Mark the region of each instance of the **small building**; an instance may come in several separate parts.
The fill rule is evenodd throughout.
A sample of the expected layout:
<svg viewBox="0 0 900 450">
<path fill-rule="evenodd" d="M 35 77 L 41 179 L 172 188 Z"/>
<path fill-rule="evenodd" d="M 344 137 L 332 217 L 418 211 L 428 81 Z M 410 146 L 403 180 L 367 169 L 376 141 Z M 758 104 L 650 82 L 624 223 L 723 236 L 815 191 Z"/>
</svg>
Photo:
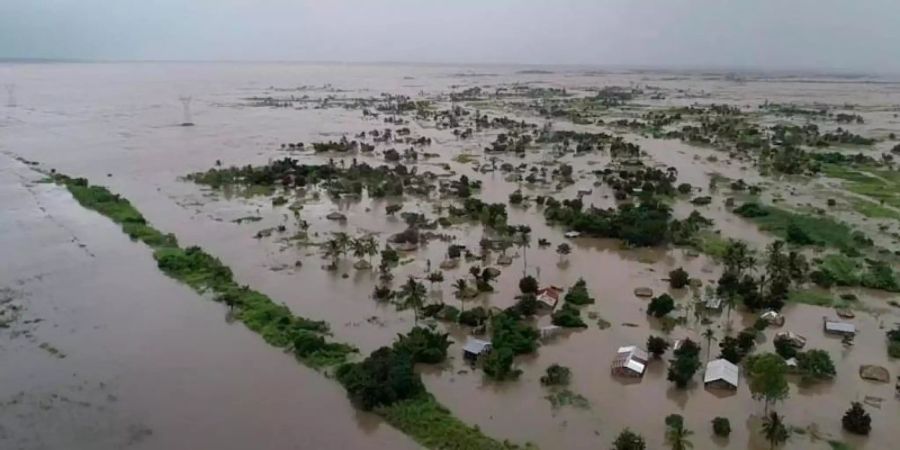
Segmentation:
<svg viewBox="0 0 900 450">
<path fill-rule="evenodd" d="M 562 327 L 554 325 L 548 325 L 539 328 L 540 338 L 543 340 L 548 340 L 553 338 L 559 335 L 563 331 Z"/>
<path fill-rule="evenodd" d="M 725 359 L 716 359 L 708 363 L 706 369 L 704 376 L 704 385 L 708 387 L 727 389 L 737 389 L 739 381 L 739 370 L 738 366 Z"/>
<path fill-rule="evenodd" d="M 561 292 L 560 288 L 553 286 L 542 288 L 537 291 L 537 301 L 546 307 L 552 310 L 558 303 Z"/>
<path fill-rule="evenodd" d="M 783 326 L 785 322 L 784 316 L 779 313 L 775 311 L 770 311 L 765 312 L 760 315 L 760 319 L 763 319 L 771 325 L 778 326 Z"/>
<path fill-rule="evenodd" d="M 775 333 L 774 340 L 785 340 L 789 341 L 794 348 L 801 349 L 806 346 L 807 339 L 803 336 L 793 332 L 789 331 Z"/>
<path fill-rule="evenodd" d="M 582 235 L 580 234 L 582 233 L 575 231 L 570 231 L 568 232 L 567 232 L 563 235 L 567 238 L 576 238 Z"/>
<path fill-rule="evenodd" d="M 823 317 L 823 327 L 826 334 L 832 334 L 844 336 L 855 336 L 856 332 L 855 325 L 845 322 L 830 320 Z"/>
<path fill-rule="evenodd" d="M 490 352 L 492 348 L 491 342 L 486 341 L 474 338 L 470 338 L 463 347 L 463 358 L 475 360 L 480 356 Z"/>
<path fill-rule="evenodd" d="M 723 299 L 717 296 L 713 296 L 709 298 L 704 302 L 704 306 L 707 310 L 716 311 L 721 311 L 723 306 Z"/>
<path fill-rule="evenodd" d="M 646 369 L 646 365 L 649 359 L 647 352 L 635 346 L 625 346 L 619 348 L 611 366 L 611 374 L 618 376 L 638 378 L 642 377 Z"/>
</svg>

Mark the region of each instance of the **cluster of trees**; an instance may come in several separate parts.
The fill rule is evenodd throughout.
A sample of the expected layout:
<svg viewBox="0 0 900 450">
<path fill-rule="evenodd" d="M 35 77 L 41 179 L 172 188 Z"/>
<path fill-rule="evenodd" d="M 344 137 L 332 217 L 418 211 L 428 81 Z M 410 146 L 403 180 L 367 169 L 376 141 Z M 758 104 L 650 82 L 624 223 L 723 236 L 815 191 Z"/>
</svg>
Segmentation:
<svg viewBox="0 0 900 450">
<path fill-rule="evenodd" d="M 675 309 L 675 300 L 668 294 L 664 293 L 651 299 L 647 308 L 647 314 L 657 318 L 661 318 L 667 315 Z"/>
<path fill-rule="evenodd" d="M 700 350 L 700 346 L 689 339 L 684 339 L 679 348 L 673 352 L 675 359 L 670 362 L 667 377 L 668 380 L 674 382 L 677 387 L 682 389 L 686 387 L 694 375 L 699 369 L 701 365 L 699 356 Z"/>
<path fill-rule="evenodd" d="M 539 334 L 536 329 L 523 321 L 521 316 L 513 309 L 508 309 L 491 317 L 491 336 L 492 350 L 483 361 L 483 371 L 491 378 L 498 380 L 517 378 L 521 371 L 512 367 L 515 355 L 531 353 L 537 350 Z"/>
<path fill-rule="evenodd" d="M 404 336 L 400 336 L 391 347 L 382 347 L 371 354 L 361 362 L 344 364 L 337 369 L 336 374 L 337 379 L 345 388 L 352 401 L 364 410 L 370 410 L 423 394 L 425 389 L 420 377 L 414 370 L 415 363 L 437 363 L 444 360 L 450 343 L 446 335 L 425 328 L 417 327 Z"/>
<path fill-rule="evenodd" d="M 655 199 L 649 198 L 636 206 L 630 203 L 621 205 L 616 209 L 601 209 L 592 207 L 585 210 L 580 199 L 558 201 L 549 197 L 545 203 L 544 215 L 547 220 L 564 225 L 576 231 L 594 236 L 621 239 L 634 246 L 655 246 L 668 240 L 671 215 L 671 208 Z"/>
<path fill-rule="evenodd" d="M 502 203 L 498 203 L 488 204 L 476 198 L 467 198 L 464 202 L 462 209 L 450 206 L 449 211 L 450 215 L 460 217 L 466 217 L 473 220 L 477 220 L 489 227 L 496 229 L 505 229 L 507 221 L 507 217 L 506 205 Z"/>
<path fill-rule="evenodd" d="M 371 235 L 367 235 L 356 238 L 351 238 L 346 232 L 335 232 L 323 245 L 325 256 L 331 260 L 330 268 L 335 268 L 340 258 L 350 252 L 357 258 L 367 258 L 371 261 L 371 257 L 379 253 L 378 244 L 377 240 Z"/>
<path fill-rule="evenodd" d="M 586 282 L 583 278 L 579 278 L 576 282 L 566 293 L 564 297 L 565 302 L 575 305 L 580 306 L 594 303 L 595 299 L 591 297 L 587 289 Z"/>
<path fill-rule="evenodd" d="M 569 384 L 571 377 L 571 370 L 567 367 L 557 364 L 553 364 L 546 369 L 546 374 L 540 378 L 541 384 L 547 386 L 564 386 Z"/>
<path fill-rule="evenodd" d="M 784 306 L 791 288 L 804 282 L 808 278 L 809 265 L 804 256 L 796 251 L 785 252 L 783 241 L 775 241 L 767 248 L 764 274 L 757 278 L 750 273 L 756 262 L 756 258 L 744 242 L 732 240 L 728 244 L 723 258 L 725 269 L 718 282 L 717 294 L 724 299 L 731 309 L 738 299 L 751 311 L 766 309 L 779 310 Z"/>
</svg>

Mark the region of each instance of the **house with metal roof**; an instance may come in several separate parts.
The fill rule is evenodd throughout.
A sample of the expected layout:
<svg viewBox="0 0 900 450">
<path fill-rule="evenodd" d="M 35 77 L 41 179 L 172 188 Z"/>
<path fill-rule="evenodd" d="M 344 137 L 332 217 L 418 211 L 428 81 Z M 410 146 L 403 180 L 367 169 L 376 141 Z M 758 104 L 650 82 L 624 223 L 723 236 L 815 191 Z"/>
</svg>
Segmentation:
<svg viewBox="0 0 900 450">
<path fill-rule="evenodd" d="M 723 306 L 723 299 L 717 296 L 711 296 L 704 302 L 704 306 L 707 310 L 714 311 L 721 311 Z"/>
<path fill-rule="evenodd" d="M 627 377 L 642 377 L 646 369 L 646 365 L 649 359 L 647 352 L 635 346 L 625 346 L 619 348 L 611 366 L 611 371 L 613 375 Z"/>
<path fill-rule="evenodd" d="M 544 306 L 552 310 L 558 303 L 561 292 L 560 288 L 554 286 L 550 286 L 538 290 L 536 298 L 539 303 Z"/>
<path fill-rule="evenodd" d="M 739 370 L 738 366 L 725 359 L 716 359 L 708 363 L 706 369 L 704 376 L 704 385 L 708 387 L 727 389 L 737 389 L 739 381 Z"/>
<path fill-rule="evenodd" d="M 826 318 L 823 318 L 823 326 L 825 334 L 834 334 L 844 336 L 854 336 L 856 332 L 856 328 L 852 323 L 830 320 Z"/>
<path fill-rule="evenodd" d="M 475 338 L 469 338 L 463 348 L 463 354 L 466 359 L 476 359 L 480 356 L 490 352 L 492 348 L 491 342 Z"/>
</svg>

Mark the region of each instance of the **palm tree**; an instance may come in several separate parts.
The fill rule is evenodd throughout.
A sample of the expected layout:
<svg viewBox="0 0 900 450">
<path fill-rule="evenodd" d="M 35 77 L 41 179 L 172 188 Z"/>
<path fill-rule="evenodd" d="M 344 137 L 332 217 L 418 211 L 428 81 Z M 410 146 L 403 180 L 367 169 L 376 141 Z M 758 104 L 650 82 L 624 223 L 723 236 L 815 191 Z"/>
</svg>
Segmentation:
<svg viewBox="0 0 900 450">
<path fill-rule="evenodd" d="M 516 244 L 522 249 L 523 257 L 523 277 L 527 275 L 527 248 L 530 247 L 530 229 L 525 228 L 520 230 L 517 236 Z"/>
<path fill-rule="evenodd" d="M 336 268 L 338 260 L 342 252 L 340 248 L 340 244 L 337 239 L 332 238 L 325 242 L 325 256 L 331 259 L 331 268 Z"/>
<path fill-rule="evenodd" d="M 334 245 L 334 249 L 337 253 L 337 257 L 344 255 L 351 246 L 351 239 L 347 233 L 343 232 L 337 232 L 333 234 Z"/>
<path fill-rule="evenodd" d="M 685 450 L 693 448 L 693 444 L 689 440 L 690 436 L 693 435 L 693 431 L 686 429 L 683 424 L 683 420 L 672 420 L 667 429 L 665 438 L 672 450 Z"/>
<path fill-rule="evenodd" d="M 560 243 L 562 244 L 559 244 L 556 250 L 560 257 L 560 262 L 562 262 L 563 258 L 567 255 L 571 253 L 571 248 L 569 244 L 565 243 Z"/>
<path fill-rule="evenodd" d="M 454 293 L 456 297 L 460 300 L 461 306 L 461 311 L 464 311 L 464 306 L 465 304 L 463 300 L 466 295 L 468 288 L 467 284 L 465 280 L 461 278 L 457 280 L 454 284 Z"/>
<path fill-rule="evenodd" d="M 436 272 L 431 272 L 427 274 L 427 279 L 430 284 L 430 290 L 433 291 L 435 283 L 442 283 L 444 280 L 443 272 L 439 271 L 434 271 Z M 440 301 L 443 306 L 443 296 L 442 294 Z"/>
<path fill-rule="evenodd" d="M 402 287 L 400 291 L 400 296 L 403 300 L 403 306 L 407 308 L 412 308 L 414 312 L 414 322 L 416 326 L 420 309 L 423 305 L 423 301 L 425 297 L 425 288 L 421 283 L 417 282 L 413 276 L 410 276 L 407 281 Z"/>
<path fill-rule="evenodd" d="M 363 252 L 368 258 L 370 265 L 372 256 L 377 255 L 379 251 L 378 243 L 372 235 L 368 235 L 363 238 L 359 239 L 361 247 Z"/>
<path fill-rule="evenodd" d="M 480 277 L 482 272 L 481 267 L 477 265 L 474 265 L 469 267 L 469 272 L 473 277 L 476 283 L 480 280 Z"/>
<path fill-rule="evenodd" d="M 703 332 L 702 337 L 706 338 L 707 344 L 707 362 L 709 362 L 711 347 L 711 341 L 715 339 L 715 335 L 714 331 L 710 328 L 708 328 Z"/>
<path fill-rule="evenodd" d="M 772 411 L 765 419 L 762 426 L 762 431 L 767 440 L 770 444 L 770 449 L 774 450 L 777 446 L 786 442 L 789 437 L 789 432 L 783 421 L 783 417 L 778 415 L 776 411 Z"/>
</svg>

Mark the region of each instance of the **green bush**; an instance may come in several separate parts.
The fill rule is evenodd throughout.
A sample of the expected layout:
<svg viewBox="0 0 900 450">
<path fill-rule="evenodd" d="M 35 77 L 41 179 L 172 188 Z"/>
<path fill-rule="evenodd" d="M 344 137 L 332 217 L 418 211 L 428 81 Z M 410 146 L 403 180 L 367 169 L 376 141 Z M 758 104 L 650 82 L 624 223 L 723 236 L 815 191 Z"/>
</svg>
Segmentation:
<svg viewBox="0 0 900 450">
<path fill-rule="evenodd" d="M 419 327 L 414 327 L 408 334 L 400 336 L 393 346 L 395 351 L 408 353 L 416 363 L 420 363 L 433 364 L 442 362 L 446 359 L 447 349 L 451 343 L 447 334 L 439 333 L 427 328 Z"/>
<path fill-rule="evenodd" d="M 389 347 L 383 347 L 370 354 L 363 362 L 345 364 L 339 367 L 336 373 L 337 380 L 344 386 L 353 402 L 366 411 L 382 406 L 388 406 L 399 401 L 412 398 L 425 392 L 425 389 L 418 374 L 414 371 L 412 358 L 407 353 L 396 351 Z"/>
<path fill-rule="evenodd" d="M 731 432 L 730 422 L 728 418 L 722 417 L 717 417 L 712 420 L 713 429 L 716 436 L 721 437 L 728 437 Z"/>
<path fill-rule="evenodd" d="M 594 303 L 595 299 L 591 297 L 587 289 L 585 279 L 580 278 L 567 292 L 564 297 L 565 302 L 580 306 Z"/>
<path fill-rule="evenodd" d="M 587 326 L 581 318 L 579 309 L 566 301 L 562 307 L 553 313 L 551 319 L 553 325 L 569 328 L 586 328 Z"/>
<path fill-rule="evenodd" d="M 546 374 L 540 378 L 541 385 L 550 386 L 564 386 L 569 384 L 571 377 L 571 370 L 567 367 L 557 364 L 553 364 L 546 369 Z"/>
<path fill-rule="evenodd" d="M 670 272 L 669 273 L 669 278 L 670 286 L 675 289 L 679 289 L 683 288 L 689 284 L 690 278 L 688 273 L 682 268 L 680 267 Z"/>
<path fill-rule="evenodd" d="M 484 324 L 487 318 L 487 311 L 483 307 L 479 306 L 459 313 L 458 319 L 460 324 L 476 327 Z"/>
<path fill-rule="evenodd" d="M 675 309 L 675 303 L 673 298 L 667 294 L 660 294 L 662 295 L 652 298 L 647 308 L 647 314 L 659 318 L 663 317 Z"/>
</svg>

